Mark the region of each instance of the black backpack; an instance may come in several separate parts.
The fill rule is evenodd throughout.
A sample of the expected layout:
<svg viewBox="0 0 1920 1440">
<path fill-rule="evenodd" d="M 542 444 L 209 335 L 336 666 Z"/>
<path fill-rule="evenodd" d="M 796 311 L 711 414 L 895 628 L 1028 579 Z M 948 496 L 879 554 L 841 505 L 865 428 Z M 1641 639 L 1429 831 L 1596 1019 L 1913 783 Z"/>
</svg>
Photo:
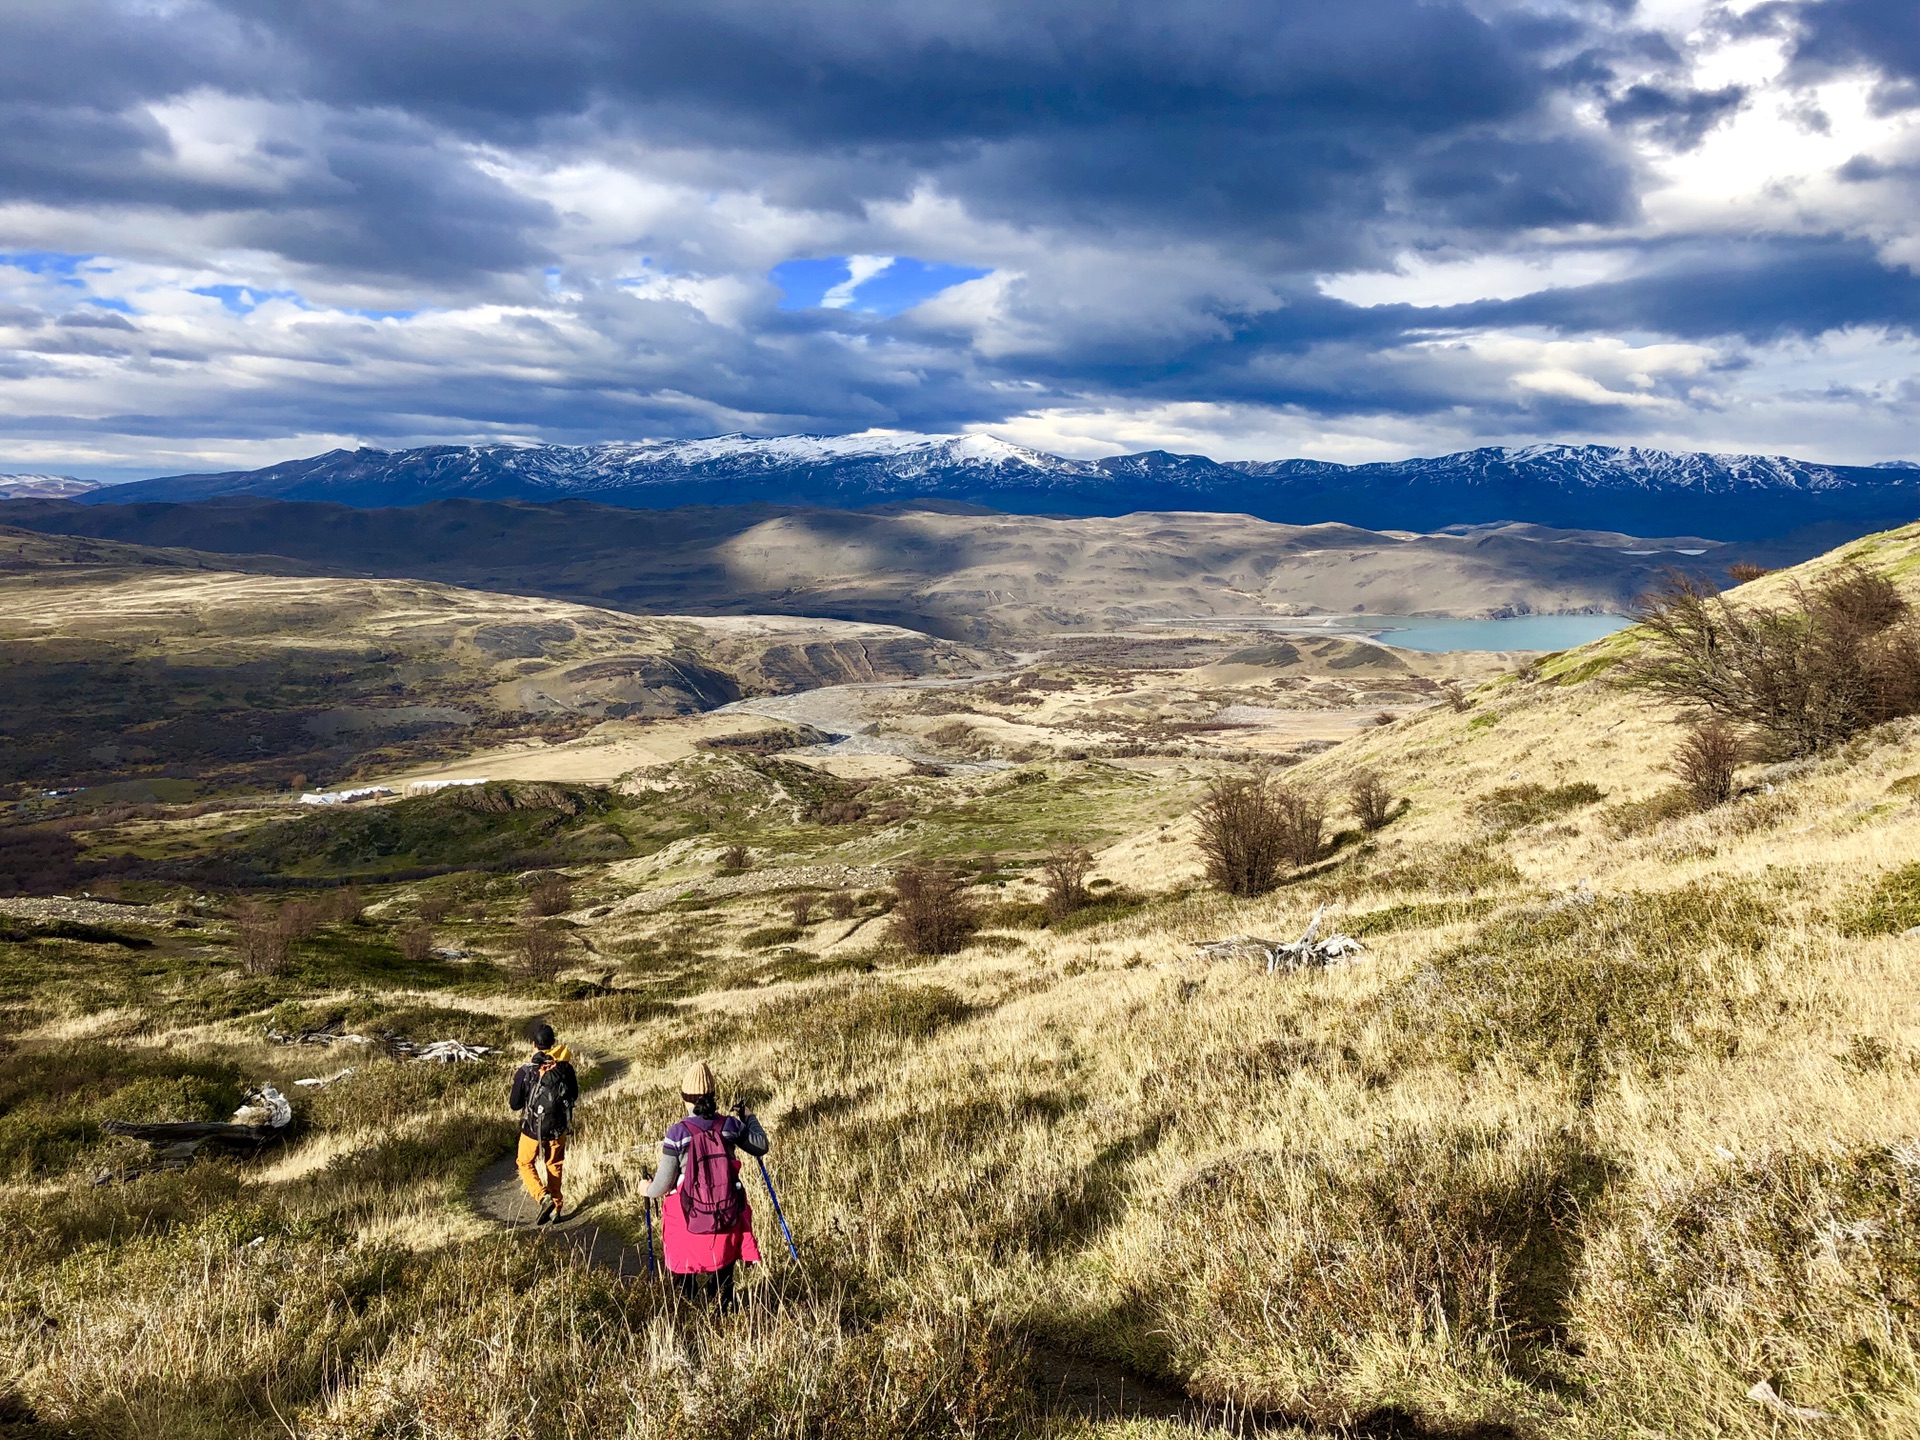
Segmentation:
<svg viewBox="0 0 1920 1440">
<path fill-rule="evenodd" d="M 570 1127 L 571 1104 L 567 1097 L 564 1080 L 559 1071 L 561 1062 L 547 1059 L 539 1065 L 530 1085 L 523 1113 L 522 1132 L 537 1140 L 552 1140 L 566 1135 Z"/>
</svg>

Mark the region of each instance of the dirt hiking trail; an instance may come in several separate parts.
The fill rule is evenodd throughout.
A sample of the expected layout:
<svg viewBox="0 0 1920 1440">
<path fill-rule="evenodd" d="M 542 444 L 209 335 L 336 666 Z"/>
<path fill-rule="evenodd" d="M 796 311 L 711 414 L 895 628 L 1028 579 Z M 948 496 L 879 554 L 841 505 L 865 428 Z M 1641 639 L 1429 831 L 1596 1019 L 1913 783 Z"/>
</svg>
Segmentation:
<svg viewBox="0 0 1920 1440">
<path fill-rule="evenodd" d="M 536 1226 L 538 1207 L 521 1183 L 514 1155 L 508 1155 L 488 1166 L 475 1180 L 469 1195 L 477 1214 L 506 1228 L 525 1231 L 543 1242 L 564 1244 L 580 1253 L 594 1267 L 609 1270 L 625 1280 L 645 1274 L 645 1256 L 618 1234 L 602 1230 L 594 1218 L 598 1210 L 621 1195 L 621 1181 L 604 1180 L 589 1192 L 567 1194 L 567 1208 L 562 1219 L 544 1226 Z M 581 1101 L 627 1071 L 629 1061 L 605 1057 L 598 1062 L 598 1073 L 592 1085 L 582 1087 Z"/>
</svg>

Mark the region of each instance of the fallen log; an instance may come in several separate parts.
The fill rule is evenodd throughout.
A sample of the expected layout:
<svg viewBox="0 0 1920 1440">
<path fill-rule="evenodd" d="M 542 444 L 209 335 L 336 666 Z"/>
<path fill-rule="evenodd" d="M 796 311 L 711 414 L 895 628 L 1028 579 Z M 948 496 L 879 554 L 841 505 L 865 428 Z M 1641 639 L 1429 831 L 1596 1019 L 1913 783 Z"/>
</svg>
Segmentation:
<svg viewBox="0 0 1920 1440">
<path fill-rule="evenodd" d="M 155 1145 L 171 1145 L 189 1141 L 196 1146 L 209 1143 L 227 1146 L 256 1149 L 284 1137 L 286 1130 L 268 1125 L 237 1124 L 226 1122 L 129 1122 L 106 1120 L 100 1127 L 105 1134 L 145 1141 Z"/>
<path fill-rule="evenodd" d="M 1267 974 L 1331 967 L 1350 963 L 1367 949 L 1360 941 L 1337 931 L 1323 938 L 1318 935 L 1325 906 L 1321 905 L 1316 911 L 1307 929 L 1297 941 L 1285 942 L 1247 935 L 1230 936 L 1220 940 L 1197 943 L 1193 948 L 1200 957 L 1212 960 L 1248 960 L 1264 964 Z"/>
</svg>

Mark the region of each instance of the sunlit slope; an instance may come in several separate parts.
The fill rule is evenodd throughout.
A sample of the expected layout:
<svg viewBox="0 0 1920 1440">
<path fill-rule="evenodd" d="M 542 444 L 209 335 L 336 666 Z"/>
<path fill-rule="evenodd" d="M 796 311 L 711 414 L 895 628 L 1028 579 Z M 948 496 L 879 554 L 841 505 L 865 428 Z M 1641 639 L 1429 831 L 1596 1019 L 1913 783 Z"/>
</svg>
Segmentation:
<svg viewBox="0 0 1920 1440">
<path fill-rule="evenodd" d="M 1465 712 L 1438 706 L 1361 736 L 1294 772 L 1302 781 L 1339 788 L 1362 768 L 1379 771 L 1413 805 L 1380 842 L 1382 853 L 1437 843 L 1471 843 L 1497 830 L 1527 877 L 1543 884 L 1672 882 L 1690 867 L 1791 865 L 1813 873 L 1856 874 L 1868 849 L 1892 862 L 1920 833 L 1907 830 L 1905 791 L 1882 797 L 1906 770 L 1920 770 L 1920 757 L 1897 724 L 1817 761 L 1745 767 L 1741 783 L 1754 792 L 1718 813 L 1659 819 L 1659 801 L 1676 783 L 1671 767 L 1682 710 L 1634 683 L 1631 671 L 1646 642 L 1640 631 L 1632 629 L 1542 660 L 1471 691 Z M 1862 539 L 1807 564 L 1770 574 L 1730 592 L 1735 604 L 1790 605 L 1795 591 L 1838 566 L 1856 562 L 1887 573 L 1920 605 L 1920 525 Z M 1575 803 L 1571 794 L 1528 798 L 1529 786 L 1550 792 L 1584 784 L 1594 786 L 1599 796 Z M 1516 828 L 1505 822 L 1529 810 L 1541 818 Z"/>
</svg>

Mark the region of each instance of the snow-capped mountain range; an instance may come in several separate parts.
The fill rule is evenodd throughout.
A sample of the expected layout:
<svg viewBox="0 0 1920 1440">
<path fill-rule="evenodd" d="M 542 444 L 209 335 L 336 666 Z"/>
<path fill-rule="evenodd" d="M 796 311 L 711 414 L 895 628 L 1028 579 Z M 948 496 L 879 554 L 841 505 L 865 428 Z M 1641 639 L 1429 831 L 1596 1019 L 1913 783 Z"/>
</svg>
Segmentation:
<svg viewBox="0 0 1920 1440">
<path fill-rule="evenodd" d="M 41 474 L 0 474 L 0 499 L 35 498 L 72 498 L 99 488 L 99 483 L 70 476 Z"/>
<path fill-rule="evenodd" d="M 1160 510 L 1236 511 L 1294 524 L 1336 520 L 1374 529 L 1436 530 L 1449 525 L 1520 521 L 1570 528 L 1755 540 L 1826 522 L 1859 532 L 1920 517 L 1920 465 L 1831 466 L 1777 456 L 1689 453 L 1589 445 L 1494 447 L 1431 458 L 1350 466 L 1312 460 L 1234 461 L 1156 451 L 1091 460 L 1064 458 L 984 435 L 724 436 L 688 441 L 613 442 L 584 446 L 435 446 L 401 451 L 341 450 L 248 472 L 173 476 L 103 488 L 83 496 L 83 503 L 178 502 L 239 495 L 388 507 L 461 497 L 529 501 L 580 499 L 639 508 L 755 502 L 853 507 L 921 500 L 965 502 L 1018 513 L 1088 515 Z"/>
</svg>

